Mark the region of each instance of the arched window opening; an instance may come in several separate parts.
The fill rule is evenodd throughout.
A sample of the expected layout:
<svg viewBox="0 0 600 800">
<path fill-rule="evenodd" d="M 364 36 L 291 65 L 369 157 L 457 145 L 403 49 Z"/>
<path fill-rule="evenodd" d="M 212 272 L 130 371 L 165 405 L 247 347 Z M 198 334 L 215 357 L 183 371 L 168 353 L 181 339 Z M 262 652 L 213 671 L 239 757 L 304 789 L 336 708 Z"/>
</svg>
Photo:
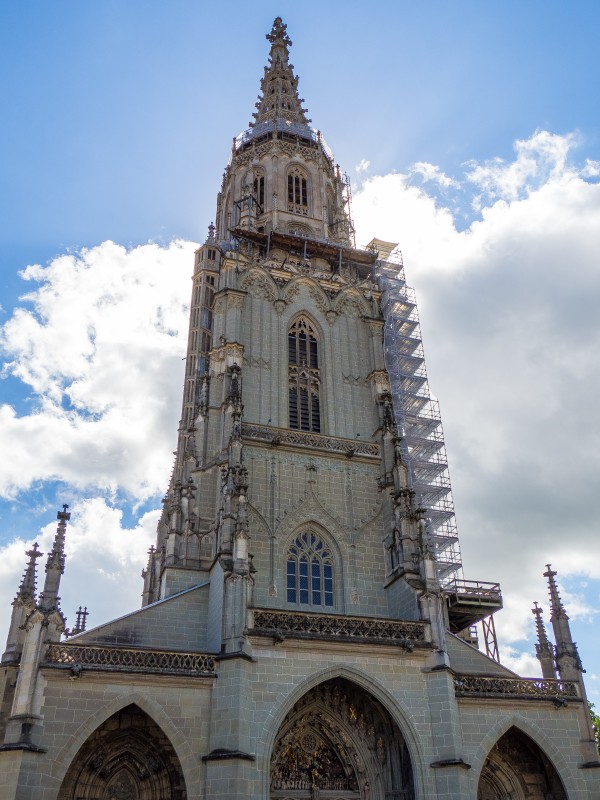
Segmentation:
<svg viewBox="0 0 600 800">
<path fill-rule="evenodd" d="M 287 602 L 298 605 L 331 608 L 334 604 L 334 590 L 333 557 L 331 551 L 322 539 L 313 532 L 307 531 L 296 538 L 288 550 L 287 561 Z"/>
<path fill-rule="evenodd" d="M 295 166 L 288 174 L 288 211 L 294 213 L 301 214 L 308 217 L 308 184 L 307 179 L 303 172 Z"/>
<path fill-rule="evenodd" d="M 305 431 L 320 432 L 320 378 L 318 344 L 318 339 L 315 329 L 306 317 L 300 317 L 291 326 L 288 333 L 289 407 L 289 428 Z"/>
</svg>

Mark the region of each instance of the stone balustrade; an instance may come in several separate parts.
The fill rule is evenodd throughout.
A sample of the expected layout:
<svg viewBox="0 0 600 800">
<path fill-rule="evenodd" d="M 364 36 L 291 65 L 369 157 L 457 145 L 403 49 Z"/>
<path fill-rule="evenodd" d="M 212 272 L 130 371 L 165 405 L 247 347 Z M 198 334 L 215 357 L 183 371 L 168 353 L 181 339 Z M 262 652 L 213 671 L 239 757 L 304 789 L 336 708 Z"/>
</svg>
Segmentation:
<svg viewBox="0 0 600 800">
<path fill-rule="evenodd" d="M 215 675 L 215 659 L 210 655 L 199 653 L 126 648 L 111 646 L 81 645 L 74 643 L 49 644 L 42 666 L 80 668 L 101 671 L 116 671 L 195 675 Z"/>
<path fill-rule="evenodd" d="M 469 675 L 455 675 L 454 680 L 455 693 L 459 697 L 480 697 L 534 699 L 547 699 L 561 702 L 570 699 L 576 699 L 580 697 L 576 682 L 534 678 L 504 677 Z"/>
<path fill-rule="evenodd" d="M 272 636 L 277 642 L 286 638 L 321 639 L 395 645 L 411 650 L 417 647 L 430 647 L 428 626 L 425 622 L 394 620 L 380 618 L 261 609 L 253 609 L 249 633 L 253 635 Z"/>
</svg>

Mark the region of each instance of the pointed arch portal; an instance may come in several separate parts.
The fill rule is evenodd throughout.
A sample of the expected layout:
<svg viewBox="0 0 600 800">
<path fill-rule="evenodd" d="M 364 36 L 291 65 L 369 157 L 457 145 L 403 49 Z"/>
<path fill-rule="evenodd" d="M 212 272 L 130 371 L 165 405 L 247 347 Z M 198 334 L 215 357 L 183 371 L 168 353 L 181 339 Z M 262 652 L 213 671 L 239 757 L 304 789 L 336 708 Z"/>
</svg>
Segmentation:
<svg viewBox="0 0 600 800">
<path fill-rule="evenodd" d="M 401 800 L 415 800 L 412 767 L 407 747 L 400 730 L 384 707 L 363 689 L 343 678 L 336 678 L 318 685 L 301 698 L 287 715 L 277 735 L 271 759 L 270 800 L 384 800 L 391 797 Z"/>
<path fill-rule="evenodd" d="M 59 791 L 58 800 L 186 800 L 187 796 L 183 774 L 179 760 L 172 745 L 159 726 L 137 706 L 132 704 L 120 710 L 100 725 L 81 747 L 69 768 Z"/>
<path fill-rule="evenodd" d="M 567 800 L 567 795 L 557 772 L 547 757 L 533 740 L 517 728 L 512 727 L 499 739 L 490 752 L 484 764 L 480 778 L 477 796 L 477 800 Z"/>
</svg>

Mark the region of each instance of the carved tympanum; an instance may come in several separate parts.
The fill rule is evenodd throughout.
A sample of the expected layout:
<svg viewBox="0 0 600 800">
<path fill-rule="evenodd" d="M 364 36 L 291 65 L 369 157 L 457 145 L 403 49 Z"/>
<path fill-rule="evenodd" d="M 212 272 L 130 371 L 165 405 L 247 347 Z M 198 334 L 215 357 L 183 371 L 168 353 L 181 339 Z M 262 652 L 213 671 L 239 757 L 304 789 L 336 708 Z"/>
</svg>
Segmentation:
<svg viewBox="0 0 600 800">
<path fill-rule="evenodd" d="M 285 718 L 276 740 L 271 761 L 270 800 L 335 798 L 339 800 L 381 800 L 392 797 L 414 800 L 412 768 L 407 748 L 401 733 L 384 707 L 369 694 L 349 681 L 337 678 L 326 682 L 312 689 L 298 701 Z"/>
</svg>

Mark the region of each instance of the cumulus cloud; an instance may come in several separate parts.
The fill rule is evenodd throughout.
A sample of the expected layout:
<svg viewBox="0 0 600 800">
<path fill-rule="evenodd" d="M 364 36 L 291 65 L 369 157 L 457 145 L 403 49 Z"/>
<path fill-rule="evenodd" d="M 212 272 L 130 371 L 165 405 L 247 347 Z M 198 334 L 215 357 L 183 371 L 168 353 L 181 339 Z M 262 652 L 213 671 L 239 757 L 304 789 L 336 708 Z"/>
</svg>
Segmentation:
<svg viewBox="0 0 600 800">
<path fill-rule="evenodd" d="M 409 174 L 415 176 L 419 176 L 425 181 L 437 184 L 442 188 L 459 187 L 459 182 L 445 174 L 438 166 L 425 162 L 417 162 L 409 169 Z"/>
<path fill-rule="evenodd" d="M 142 515 L 132 527 L 123 526 L 122 511 L 109 505 L 104 498 L 94 497 L 78 502 L 67 528 L 66 543 L 66 569 L 61 584 L 61 606 L 71 628 L 75 622 L 75 613 L 79 605 L 88 607 L 88 628 L 96 625 L 139 607 L 142 583 L 140 575 L 146 561 L 146 551 L 154 540 L 159 511 L 153 511 Z M 17 589 L 19 573 L 24 570 L 24 552 L 30 548 L 34 540 L 16 539 L 1 549 L 0 570 L 0 592 L 6 609 Z M 44 555 L 50 551 L 56 530 L 56 522 L 43 526 L 36 539 Z M 45 557 L 38 560 L 38 591 L 43 588 Z M 3 618 L 0 646 L 3 650 L 8 620 Z"/>
<path fill-rule="evenodd" d="M 120 489 L 144 500 L 164 487 L 179 411 L 187 326 L 187 295 L 194 243 L 173 242 L 167 248 L 152 244 L 128 250 L 109 241 L 81 253 L 54 258 L 47 266 L 31 265 L 20 274 L 34 286 L 1 329 L 0 342 L 5 360 L 3 374 L 17 378 L 29 387 L 33 401 L 32 412 L 20 415 L 9 405 L 0 405 L 0 448 L 12 457 L 0 462 L 0 495 L 14 497 L 37 481 L 60 480 L 79 488 L 92 487 L 115 491 Z"/>
<path fill-rule="evenodd" d="M 600 549 L 597 545 L 596 497 L 599 493 L 597 463 L 600 441 L 600 375 L 596 364 L 600 342 L 598 240 L 600 225 L 600 187 L 589 179 L 592 172 L 588 161 L 577 167 L 577 136 L 559 136 L 542 131 L 516 144 L 514 161 L 492 160 L 481 165 L 469 164 L 460 184 L 481 199 L 480 215 L 464 230 L 458 230 L 455 213 L 423 189 L 411 185 L 409 173 L 371 177 L 354 197 L 353 209 L 360 243 L 373 236 L 401 243 L 408 280 L 417 290 L 430 383 L 441 403 L 466 577 L 502 581 L 506 608 L 495 621 L 505 649 L 532 635 L 531 602 L 545 596 L 544 563 L 552 562 L 562 576 L 580 574 L 600 579 Z M 582 616 L 581 602 L 568 597 L 567 607 L 573 619 Z"/>
</svg>

